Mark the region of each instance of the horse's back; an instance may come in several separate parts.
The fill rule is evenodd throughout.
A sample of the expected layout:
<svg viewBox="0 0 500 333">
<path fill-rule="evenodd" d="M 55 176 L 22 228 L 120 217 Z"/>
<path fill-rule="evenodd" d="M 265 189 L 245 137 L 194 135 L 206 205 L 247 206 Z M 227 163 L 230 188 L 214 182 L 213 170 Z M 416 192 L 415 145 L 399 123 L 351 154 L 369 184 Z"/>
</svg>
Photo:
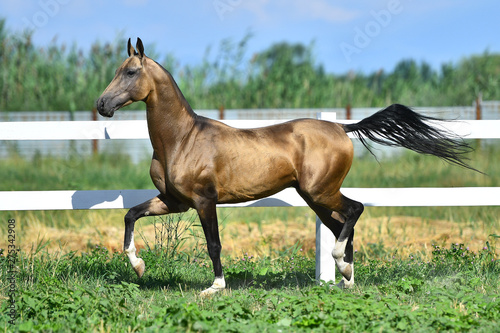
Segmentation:
<svg viewBox="0 0 500 333">
<path fill-rule="evenodd" d="M 207 128 L 216 133 L 216 137 L 213 141 L 220 151 L 261 152 L 258 156 L 264 154 L 270 156 L 286 155 L 293 161 L 294 167 L 298 167 L 302 164 L 308 165 L 314 160 L 316 167 L 321 167 L 323 162 L 329 164 L 337 160 L 345 160 L 350 167 L 353 154 L 353 146 L 342 125 L 337 123 L 305 118 L 290 121 L 270 126 L 250 129 L 237 129 L 216 121 L 211 121 Z"/>
<path fill-rule="evenodd" d="M 215 121 L 211 122 L 205 126 L 205 130 L 215 133 L 212 142 L 215 146 L 218 158 L 217 168 L 221 202 L 239 202 L 266 196 L 291 186 L 307 190 L 310 184 L 327 181 L 340 185 L 351 165 L 353 152 L 352 143 L 340 124 L 312 119 L 299 119 L 271 126 L 252 129 L 236 129 Z"/>
</svg>

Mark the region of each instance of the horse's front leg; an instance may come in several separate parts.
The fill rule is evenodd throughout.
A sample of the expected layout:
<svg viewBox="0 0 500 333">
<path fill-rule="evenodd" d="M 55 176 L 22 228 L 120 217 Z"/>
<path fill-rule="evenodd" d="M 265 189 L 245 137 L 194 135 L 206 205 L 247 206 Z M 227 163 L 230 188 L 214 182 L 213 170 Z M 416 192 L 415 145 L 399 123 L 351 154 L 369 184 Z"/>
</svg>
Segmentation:
<svg viewBox="0 0 500 333">
<path fill-rule="evenodd" d="M 132 207 L 128 212 L 125 217 L 124 251 L 127 255 L 134 270 L 139 278 L 141 278 L 145 270 L 145 265 L 144 261 L 136 256 L 136 250 L 134 240 L 134 230 L 135 222 L 140 218 L 146 216 L 154 216 L 187 211 L 188 207 L 169 202 L 164 195 L 161 194 L 156 197 L 136 206 Z"/>
<path fill-rule="evenodd" d="M 222 290 L 225 288 L 225 281 L 222 269 L 220 254 L 221 254 L 221 245 L 219 233 L 216 209 L 216 204 L 215 200 L 203 199 L 197 203 L 196 207 L 204 232 L 206 239 L 208 251 L 213 264 L 215 278 L 212 286 L 201 292 L 202 296 L 210 295 Z"/>
</svg>

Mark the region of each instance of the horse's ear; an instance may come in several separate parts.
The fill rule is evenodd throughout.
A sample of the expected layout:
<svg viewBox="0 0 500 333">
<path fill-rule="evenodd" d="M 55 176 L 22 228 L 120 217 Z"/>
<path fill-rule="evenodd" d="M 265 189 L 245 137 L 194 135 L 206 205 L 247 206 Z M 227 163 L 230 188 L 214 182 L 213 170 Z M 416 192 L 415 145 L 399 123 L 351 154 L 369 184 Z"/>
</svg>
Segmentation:
<svg viewBox="0 0 500 333">
<path fill-rule="evenodd" d="M 141 39 L 139 38 L 137 38 L 136 48 L 137 48 L 140 59 L 141 58 L 145 57 L 144 56 L 144 47 Z"/>
<path fill-rule="evenodd" d="M 128 42 L 128 44 L 127 49 L 129 57 L 136 54 L 135 50 L 131 43 L 131 39 L 129 37 Z"/>
</svg>

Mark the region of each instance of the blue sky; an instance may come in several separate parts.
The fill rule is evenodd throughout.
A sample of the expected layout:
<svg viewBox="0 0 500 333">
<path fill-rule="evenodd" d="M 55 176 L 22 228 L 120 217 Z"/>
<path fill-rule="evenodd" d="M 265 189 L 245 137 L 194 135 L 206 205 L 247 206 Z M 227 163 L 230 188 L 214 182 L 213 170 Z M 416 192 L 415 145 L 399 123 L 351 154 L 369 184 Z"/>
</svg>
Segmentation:
<svg viewBox="0 0 500 333">
<path fill-rule="evenodd" d="M 425 60 L 435 68 L 446 62 L 456 63 L 464 57 L 485 52 L 500 52 L 500 2 L 496 0 L 473 1 L 449 0 L 360 0 L 356 1 L 298 0 L 202 0 L 180 1 L 126 0 L 105 1 L 63 0 L 1 0 L 0 5 L 0 17 L 7 18 L 7 28 L 12 31 L 20 31 L 26 28 L 34 29 L 34 43 L 39 46 L 48 45 L 56 36 L 58 42 L 70 45 L 75 41 L 81 49 L 88 50 L 91 43 L 98 40 L 102 42 L 113 41 L 120 32 L 125 37 L 140 37 L 146 45 L 154 44 L 156 52 L 163 56 L 170 52 L 181 64 L 196 64 L 201 62 L 208 46 L 212 46 L 212 55 L 216 54 L 220 40 L 229 38 L 236 42 L 242 39 L 249 30 L 254 34 L 247 47 L 247 57 L 269 47 L 272 43 L 284 41 L 308 44 L 315 41 L 314 55 L 318 63 L 322 63 L 328 72 L 343 73 L 352 70 L 368 73 L 381 69 L 391 70 L 399 60 L 411 58 L 418 61 Z"/>
</svg>

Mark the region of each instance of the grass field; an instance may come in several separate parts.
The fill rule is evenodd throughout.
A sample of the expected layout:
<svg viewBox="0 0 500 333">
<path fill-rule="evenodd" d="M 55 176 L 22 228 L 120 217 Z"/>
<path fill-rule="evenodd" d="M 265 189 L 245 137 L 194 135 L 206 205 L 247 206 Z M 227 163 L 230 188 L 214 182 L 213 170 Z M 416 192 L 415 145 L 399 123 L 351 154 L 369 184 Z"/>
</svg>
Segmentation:
<svg viewBox="0 0 500 333">
<path fill-rule="evenodd" d="M 1 212 L 0 249 L 0 329 L 7 331 L 94 331 L 103 332 L 148 331 L 261 332 L 386 331 L 495 331 L 500 317 L 500 269 L 498 242 L 500 231 L 500 207 L 473 207 L 379 208 L 369 207 L 356 226 L 355 250 L 356 284 L 351 291 L 317 285 L 314 280 L 314 215 L 308 208 L 283 208 L 219 209 L 227 290 L 211 298 L 200 298 L 199 292 L 210 285 L 213 275 L 198 222 L 190 212 L 166 219 L 148 218 L 137 223 L 137 244 L 146 263 L 146 274 L 139 280 L 121 252 L 124 210 L 92 211 Z M 152 188 L 148 173 L 148 161 L 135 165 L 123 156 L 100 155 L 92 158 L 68 160 L 37 157 L 30 161 L 15 156 L 1 162 L 2 184 L 0 190 L 23 190 Z M 490 175 L 485 176 L 410 153 L 376 162 L 369 156 L 357 158 L 345 183 L 346 187 L 473 186 L 500 186 L 500 146 L 482 146 L 471 157 L 473 166 Z M 15 274 L 10 271 L 14 256 L 10 254 L 7 221 L 15 219 L 16 247 Z M 16 320 L 13 326 L 9 322 L 11 294 L 14 300 Z"/>
<path fill-rule="evenodd" d="M 475 253 L 461 244 L 446 248 L 434 247 L 431 259 L 424 259 L 416 255 L 386 260 L 369 259 L 361 253 L 356 254 L 356 275 L 357 283 L 353 289 L 343 290 L 326 285 L 318 286 L 314 280 L 314 259 L 303 254 L 298 246 L 277 252 L 273 257 L 264 256 L 257 258 L 250 254 L 222 258 L 229 287 L 219 294 L 209 298 L 200 298 L 199 291 L 210 283 L 212 278 L 209 260 L 204 255 L 193 252 L 170 253 L 164 249 L 155 248 L 140 252 L 149 269 L 140 281 L 132 271 L 125 256 L 98 246 L 87 252 L 49 253 L 44 247 L 45 243 L 38 243 L 38 247 L 18 255 L 14 300 L 15 308 L 11 309 L 5 286 L 2 287 L 0 311 L 4 314 L 13 313 L 17 319 L 12 326 L 10 317 L 1 315 L 0 328 L 6 331 L 33 332 L 37 331 L 72 332 L 126 332 L 136 331 L 159 332 L 248 332 L 401 331 L 424 332 L 447 331 L 467 331 L 492 332 L 496 330 L 500 316 L 500 263 L 495 259 L 494 250 L 490 245 Z M 0 256 L 2 282 L 9 269 L 6 253 Z"/>
</svg>

